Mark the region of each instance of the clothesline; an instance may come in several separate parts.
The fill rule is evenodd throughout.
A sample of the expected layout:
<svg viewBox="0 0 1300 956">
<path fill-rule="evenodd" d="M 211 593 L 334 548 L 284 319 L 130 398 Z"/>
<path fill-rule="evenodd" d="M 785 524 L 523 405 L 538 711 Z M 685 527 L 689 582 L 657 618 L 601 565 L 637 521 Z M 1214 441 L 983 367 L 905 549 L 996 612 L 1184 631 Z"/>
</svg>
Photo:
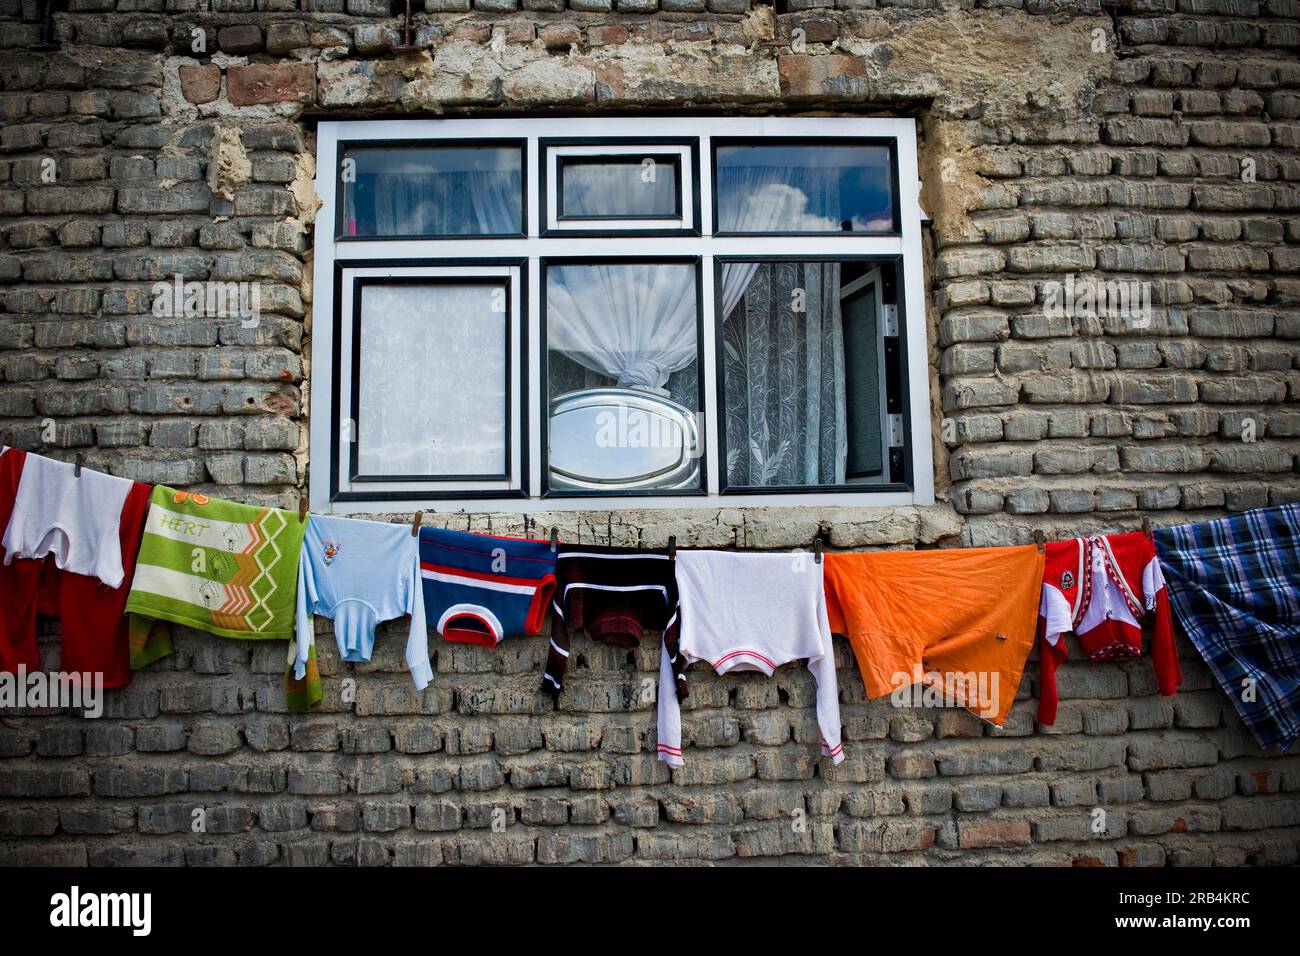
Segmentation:
<svg viewBox="0 0 1300 956">
<path fill-rule="evenodd" d="M 1300 734 L 1300 505 L 1290 504 L 1154 532 L 1145 516 L 1140 532 L 1096 534 L 1050 542 L 1036 529 L 1032 545 L 865 552 L 825 552 L 821 532 L 808 553 L 706 549 L 630 548 L 561 542 L 554 526 L 547 541 L 425 526 L 422 511 L 407 525 L 283 510 L 136 482 L 6 446 L 0 450 L 1 585 L 16 596 L 17 612 L 4 618 L 2 671 L 40 669 L 35 640 L 36 608 L 63 618 L 64 669 L 72 661 L 115 687 L 172 650 L 170 627 L 176 623 L 231 638 L 288 640 L 284 690 L 291 713 L 322 700 L 313 617 L 332 618 L 341 661 L 369 661 L 379 622 L 410 617 L 405 659 L 417 691 L 434 679 L 428 644 L 430 630 L 446 641 L 493 646 L 506 639 L 537 635 L 549 611 L 553 623 L 542 690 L 561 694 L 573 629 L 606 643 L 635 646 L 646 629 L 661 631 L 658 757 L 677 767 L 683 762 L 680 702 L 688 697 L 687 664 L 704 660 L 719 674 L 746 669 L 770 675 L 781 665 L 803 659 L 815 676 L 823 755 L 843 760 L 832 632 L 848 637 L 869 698 L 919 693 L 966 708 L 997 725 L 1006 722 L 1035 639 L 1041 640 L 1038 722 L 1053 724 L 1057 709 L 1055 673 L 1066 658 L 1065 632 L 1073 632 L 1091 661 L 1140 658 L 1144 623 L 1151 625 L 1151 652 L 1161 694 L 1174 694 L 1181 681 L 1172 623 L 1175 615 L 1261 744 L 1288 747 Z"/>
</svg>

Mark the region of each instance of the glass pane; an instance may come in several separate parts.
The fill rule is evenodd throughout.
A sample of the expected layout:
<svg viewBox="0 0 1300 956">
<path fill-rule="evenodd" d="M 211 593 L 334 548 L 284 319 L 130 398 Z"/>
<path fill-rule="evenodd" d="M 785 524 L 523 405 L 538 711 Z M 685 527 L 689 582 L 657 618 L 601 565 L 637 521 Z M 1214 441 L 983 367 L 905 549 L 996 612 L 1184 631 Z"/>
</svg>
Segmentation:
<svg viewBox="0 0 1300 956">
<path fill-rule="evenodd" d="M 699 401 L 698 308 L 695 266 L 684 263 L 609 263 L 549 266 L 546 271 L 546 329 L 548 372 L 550 489 L 561 491 L 699 490 L 700 486 L 698 422 Z"/>
<path fill-rule="evenodd" d="M 680 215 L 677 157 L 672 156 L 565 158 L 560 159 L 560 218 L 674 218 Z"/>
<path fill-rule="evenodd" d="M 883 472 L 882 418 L 880 404 L 883 353 L 879 311 L 877 283 L 871 282 L 842 297 L 841 306 L 845 351 L 846 385 L 846 427 L 848 451 L 846 465 L 846 476 L 852 478 L 880 476 Z"/>
<path fill-rule="evenodd" d="M 850 145 L 767 145 L 763 146 L 722 146 L 717 149 L 717 231 L 727 233 L 892 232 L 894 211 L 890 151 L 886 146 Z"/>
<path fill-rule="evenodd" d="M 720 268 L 724 309 L 722 367 L 726 446 L 724 460 L 728 487 L 829 486 L 880 475 L 882 398 L 879 281 L 869 281 L 864 263 L 796 261 L 726 261 Z"/>
<path fill-rule="evenodd" d="M 395 147 L 348 147 L 342 174 L 341 234 L 348 236 L 381 237 L 517 235 L 523 233 L 522 202 L 522 150 L 517 147 L 473 146 L 403 146 Z"/>
<path fill-rule="evenodd" d="M 358 470 L 361 475 L 394 476 L 503 476 L 507 464 L 506 387 L 508 363 L 508 328 L 505 284 L 490 283 L 392 283 L 360 286 Z"/>
</svg>

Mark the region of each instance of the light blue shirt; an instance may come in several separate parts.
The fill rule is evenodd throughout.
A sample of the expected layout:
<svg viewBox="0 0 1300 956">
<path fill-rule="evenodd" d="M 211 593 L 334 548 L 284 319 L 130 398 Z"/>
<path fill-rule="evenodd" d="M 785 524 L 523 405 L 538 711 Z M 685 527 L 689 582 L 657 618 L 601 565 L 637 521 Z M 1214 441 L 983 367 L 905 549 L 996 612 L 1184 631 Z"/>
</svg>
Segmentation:
<svg viewBox="0 0 1300 956">
<path fill-rule="evenodd" d="M 405 658 L 418 690 L 428 685 L 432 677 L 419 564 L 419 542 L 406 525 L 311 514 L 309 518 L 300 559 L 297 603 L 295 677 L 303 677 L 313 639 L 313 613 L 333 619 L 340 658 L 346 662 L 367 662 L 371 658 L 377 624 L 410 614 L 411 622 Z"/>
</svg>

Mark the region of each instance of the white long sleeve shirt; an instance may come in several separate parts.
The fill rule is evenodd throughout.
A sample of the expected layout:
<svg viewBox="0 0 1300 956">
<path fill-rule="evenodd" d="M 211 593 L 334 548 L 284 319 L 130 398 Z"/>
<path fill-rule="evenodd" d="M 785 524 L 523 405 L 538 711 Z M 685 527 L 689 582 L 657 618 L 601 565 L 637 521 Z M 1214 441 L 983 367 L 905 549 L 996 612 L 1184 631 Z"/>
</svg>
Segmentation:
<svg viewBox="0 0 1300 956">
<path fill-rule="evenodd" d="M 30 453 L 26 457 L 8 526 L 2 531 L 6 565 L 14 559 L 40 559 L 52 554 L 60 570 L 97 578 L 111 589 L 121 587 L 125 576 L 121 555 L 120 522 L 123 507 L 134 482 L 86 468 L 77 477 L 74 465 Z"/>
<path fill-rule="evenodd" d="M 679 551 L 676 556 L 676 577 L 681 603 L 681 633 L 679 650 L 688 664 L 703 659 L 719 674 L 752 669 L 770 675 L 781 665 L 805 658 L 817 682 L 816 711 L 822 739 L 820 752 L 838 764 L 844 759 L 834 655 L 823 586 L 822 567 L 810 554 L 743 553 L 720 551 Z M 671 663 L 663 649 L 658 698 L 658 758 L 674 766 L 683 766 L 680 710 Z"/>
</svg>

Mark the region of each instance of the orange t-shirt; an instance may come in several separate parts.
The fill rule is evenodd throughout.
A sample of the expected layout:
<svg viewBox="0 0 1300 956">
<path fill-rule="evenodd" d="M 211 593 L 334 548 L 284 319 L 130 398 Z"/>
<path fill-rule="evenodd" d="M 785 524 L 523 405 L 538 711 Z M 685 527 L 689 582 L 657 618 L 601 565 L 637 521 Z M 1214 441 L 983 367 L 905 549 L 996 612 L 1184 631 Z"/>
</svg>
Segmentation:
<svg viewBox="0 0 1300 956">
<path fill-rule="evenodd" d="M 824 578 L 831 630 L 849 637 L 869 698 L 881 697 L 917 683 L 948 690 L 947 703 L 962 703 L 975 714 L 1003 725 L 1014 701 L 1020 678 L 1034 641 L 1042 583 L 1044 555 L 1033 545 L 1020 547 L 826 554 Z"/>
</svg>

